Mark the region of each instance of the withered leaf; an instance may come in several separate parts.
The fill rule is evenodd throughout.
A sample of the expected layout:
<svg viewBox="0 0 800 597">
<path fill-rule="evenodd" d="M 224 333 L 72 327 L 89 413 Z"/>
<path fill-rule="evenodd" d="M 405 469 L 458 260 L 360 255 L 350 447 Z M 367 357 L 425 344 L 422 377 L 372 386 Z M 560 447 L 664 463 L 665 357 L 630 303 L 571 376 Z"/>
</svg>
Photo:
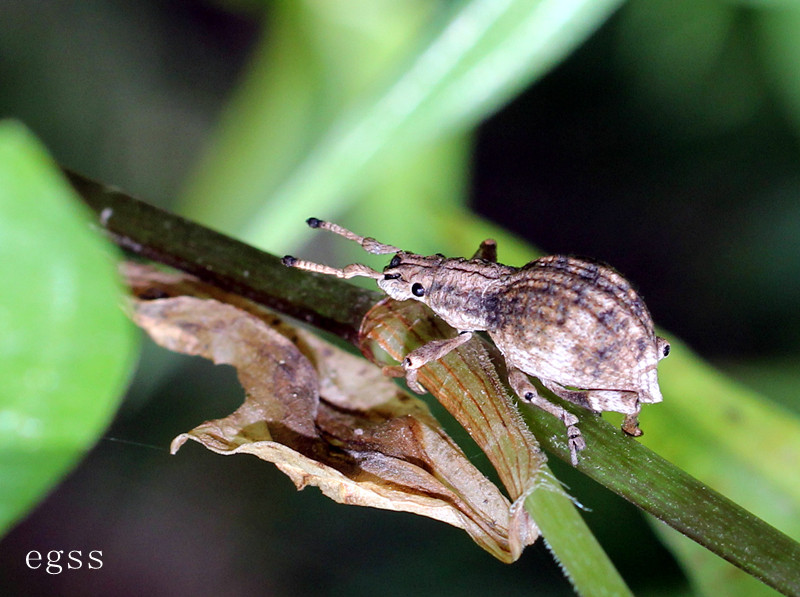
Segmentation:
<svg viewBox="0 0 800 597">
<path fill-rule="evenodd" d="M 495 366 L 503 360 L 492 357 L 489 347 L 477 336 L 438 360 L 426 364 L 418 372 L 419 380 L 470 434 L 489 458 L 514 502 L 511 515 L 523 519 L 529 516 L 524 508 L 524 500 L 535 490 L 542 488 L 558 491 L 557 485 L 545 466 L 545 457 L 498 376 Z M 412 350 L 430 341 L 455 336 L 458 332 L 434 315 L 426 305 L 417 301 L 397 301 L 387 297 L 373 307 L 363 320 L 360 333 L 362 351 L 371 361 L 384 365 L 400 360 Z M 512 547 L 522 550 L 525 545 Z"/>
<path fill-rule="evenodd" d="M 506 563 L 518 558 L 524 545 L 534 542 L 539 532 L 529 516 L 512 516 L 510 501 L 474 467 L 436 421 L 423 402 L 406 394 L 382 375 L 380 369 L 253 305 L 250 313 L 210 298 L 180 297 L 133 301 L 133 317 L 159 344 L 178 352 L 196 355 L 235 366 L 246 395 L 243 405 L 228 417 L 207 422 L 173 440 L 173 453 L 190 438 L 221 454 L 249 453 L 276 464 L 300 488 L 313 484 L 337 502 L 417 513 L 463 528 L 482 547 Z M 187 276 L 171 276 L 136 267 L 127 272 L 137 293 L 146 296 L 170 296 L 179 286 L 181 291 L 203 295 L 211 291 Z"/>
</svg>

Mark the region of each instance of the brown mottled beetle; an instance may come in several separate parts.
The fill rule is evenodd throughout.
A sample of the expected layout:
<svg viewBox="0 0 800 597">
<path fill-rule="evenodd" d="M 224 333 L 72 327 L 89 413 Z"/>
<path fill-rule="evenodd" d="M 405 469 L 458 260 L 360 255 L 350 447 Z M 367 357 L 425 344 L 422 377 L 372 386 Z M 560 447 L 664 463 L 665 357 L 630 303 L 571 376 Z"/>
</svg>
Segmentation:
<svg viewBox="0 0 800 597">
<path fill-rule="evenodd" d="M 496 242 L 486 239 L 472 259 L 417 255 L 355 234 L 335 224 L 312 218 L 306 221 L 311 228 L 322 228 L 355 241 L 371 254 L 396 254 L 382 273 L 358 263 L 339 269 L 285 256 L 284 265 L 345 278 L 360 276 L 376 279 L 379 287 L 395 300 L 415 299 L 426 304 L 443 320 L 461 332 L 457 337 L 430 342 L 408 354 L 402 364 L 408 384 L 416 392 L 425 393 L 416 380 L 418 368 L 438 359 L 470 339 L 474 331 L 486 331 L 506 359 L 509 384 L 520 398 L 558 417 L 566 426 L 572 464 L 578 464 L 577 452 L 586 447 L 575 415 L 539 396 L 528 375 L 537 377 L 547 389 L 564 399 L 595 412 L 616 411 L 626 415 L 621 429 L 633 436 L 639 436 L 638 415 L 642 404 L 663 401 L 657 379 L 657 362 L 669 354 L 670 347 L 666 340 L 655 335 L 652 319 L 642 299 L 622 276 L 606 265 L 566 256 L 547 256 L 517 268 L 496 263 Z"/>
</svg>

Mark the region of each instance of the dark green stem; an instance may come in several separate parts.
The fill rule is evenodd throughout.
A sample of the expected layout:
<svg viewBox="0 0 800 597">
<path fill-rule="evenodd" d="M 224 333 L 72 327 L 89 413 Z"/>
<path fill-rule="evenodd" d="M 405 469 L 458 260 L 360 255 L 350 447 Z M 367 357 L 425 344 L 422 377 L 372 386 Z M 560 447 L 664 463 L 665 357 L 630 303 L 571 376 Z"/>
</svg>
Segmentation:
<svg viewBox="0 0 800 597">
<path fill-rule="evenodd" d="M 236 293 L 281 312 L 338 335 L 354 343 L 357 341 L 359 325 L 364 315 L 383 295 L 377 292 L 361 289 L 338 279 L 304 272 L 284 266 L 279 258 L 205 227 L 135 199 L 126 194 L 68 171 L 67 178 L 89 207 L 98 214 L 99 222 L 114 242 L 130 252 L 184 271 L 220 288 Z"/>
</svg>

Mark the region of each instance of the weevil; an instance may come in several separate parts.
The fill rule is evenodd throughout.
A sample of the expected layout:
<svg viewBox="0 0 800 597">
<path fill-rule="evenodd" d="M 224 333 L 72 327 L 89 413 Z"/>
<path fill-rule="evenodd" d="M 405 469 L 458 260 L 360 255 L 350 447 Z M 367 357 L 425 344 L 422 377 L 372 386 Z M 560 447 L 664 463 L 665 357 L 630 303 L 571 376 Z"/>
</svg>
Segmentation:
<svg viewBox="0 0 800 597">
<path fill-rule="evenodd" d="M 496 242 L 486 239 L 472 258 L 448 258 L 443 255 L 422 256 L 358 235 L 331 222 L 308 218 L 309 227 L 324 229 L 358 243 L 367 253 L 395 255 L 381 273 L 358 262 L 340 269 L 287 256 L 282 261 L 288 266 L 344 278 L 360 276 L 375 279 L 382 290 L 395 300 L 416 300 L 425 303 L 440 318 L 460 332 L 456 337 L 430 342 L 408 353 L 401 365 L 409 387 L 420 394 L 426 391 L 417 383 L 417 370 L 468 341 L 475 332 L 485 331 L 505 358 L 509 385 L 521 399 L 559 418 L 566 427 L 571 463 L 577 465 L 579 452 L 587 446 L 577 426 L 579 419 L 569 411 L 539 395 L 528 376 L 535 377 L 556 396 L 594 412 L 612 411 L 625 414 L 621 430 L 632 436 L 643 435 L 637 423 L 641 404 L 662 402 L 657 376 L 657 363 L 669 354 L 670 344 L 656 335 L 650 312 L 630 283 L 611 267 L 595 261 L 559 255 L 540 258 L 518 268 L 498 263 Z"/>
</svg>

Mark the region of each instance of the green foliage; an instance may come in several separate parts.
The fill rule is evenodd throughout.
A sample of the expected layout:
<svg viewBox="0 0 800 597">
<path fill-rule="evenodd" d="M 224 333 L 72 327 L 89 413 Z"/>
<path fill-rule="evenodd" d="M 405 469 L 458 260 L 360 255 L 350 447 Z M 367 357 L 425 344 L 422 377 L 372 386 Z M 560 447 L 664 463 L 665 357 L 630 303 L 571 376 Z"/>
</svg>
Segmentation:
<svg viewBox="0 0 800 597">
<path fill-rule="evenodd" d="M 430 151 L 431 143 L 442 142 L 476 125 L 561 59 L 600 24 L 618 4 L 619 0 L 473 0 L 456 4 L 451 12 L 434 13 L 429 23 L 418 19 L 419 3 L 409 2 L 410 14 L 396 27 L 396 14 L 353 27 L 326 4 L 278 3 L 272 17 L 279 30 L 265 40 L 248 79 L 228 114 L 218 143 L 190 184 L 185 203 L 188 215 L 228 230 L 247 221 L 244 236 L 258 246 L 282 252 L 299 238 L 293 226 L 313 212 L 328 218 L 353 206 L 361 193 L 390 189 L 403 197 L 401 208 L 408 217 L 428 211 L 432 196 L 403 183 L 407 179 L 422 182 L 415 174 L 426 173 L 425 180 L 436 180 L 441 174 L 427 167 L 451 158 Z M 359 60 L 379 55 L 381 70 L 371 68 L 363 79 L 337 77 L 335 73 L 361 70 Z M 326 35 L 300 48 L 295 47 L 308 31 L 329 30 L 342 27 L 351 35 Z M 311 81 L 306 78 L 328 64 L 331 56 L 343 57 L 329 80 Z M 435 197 L 461 198 L 463 187 L 455 178 L 456 187 L 443 189 Z M 325 83 L 323 101 L 313 104 L 314 93 Z M 382 197 L 382 206 L 392 198 Z"/>
<path fill-rule="evenodd" d="M 120 308 L 122 294 L 115 269 L 117 253 L 89 227 L 88 213 L 40 145 L 20 124 L 6 121 L 0 124 L 0 277 L 3 281 L 3 297 L 0 305 L 0 451 L 0 530 L 5 530 L 43 497 L 96 440 L 117 408 L 133 362 L 135 342 L 132 327 Z"/>
<path fill-rule="evenodd" d="M 554 557 L 560 563 L 565 574 L 579 595 L 612 595 L 621 596 L 633 595 L 597 540 L 587 528 L 585 523 L 573 504 L 564 496 L 546 489 L 542 489 L 531 494 L 526 500 L 525 507 L 540 527 L 543 538 Z"/>
</svg>

